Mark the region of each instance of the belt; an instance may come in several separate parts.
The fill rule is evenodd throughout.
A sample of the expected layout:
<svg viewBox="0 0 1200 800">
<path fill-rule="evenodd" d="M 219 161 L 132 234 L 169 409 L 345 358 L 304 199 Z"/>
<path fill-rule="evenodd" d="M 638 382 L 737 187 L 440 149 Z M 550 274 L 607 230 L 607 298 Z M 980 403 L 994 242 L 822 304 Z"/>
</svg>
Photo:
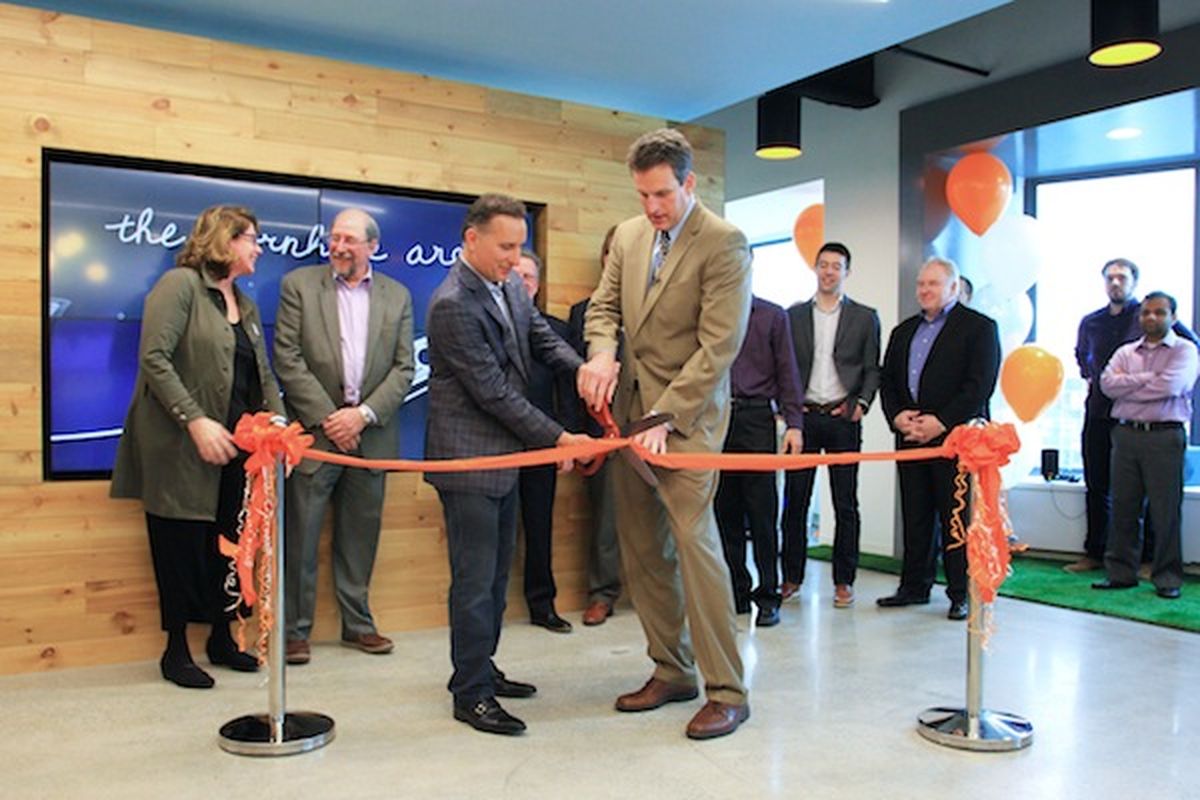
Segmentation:
<svg viewBox="0 0 1200 800">
<path fill-rule="evenodd" d="M 735 397 L 731 398 L 733 406 L 739 408 L 765 408 L 774 409 L 774 405 L 772 400 L 768 398 L 756 397 Z"/>
<path fill-rule="evenodd" d="M 841 400 L 829 403 L 804 403 L 803 407 L 806 412 L 827 415 L 831 414 L 833 411 L 844 407 L 848 398 L 843 398 Z"/>
<path fill-rule="evenodd" d="M 1127 420 L 1118 420 L 1120 426 L 1143 432 L 1148 431 L 1179 429 L 1183 428 L 1184 423 L 1179 421 L 1149 421 Z"/>
</svg>

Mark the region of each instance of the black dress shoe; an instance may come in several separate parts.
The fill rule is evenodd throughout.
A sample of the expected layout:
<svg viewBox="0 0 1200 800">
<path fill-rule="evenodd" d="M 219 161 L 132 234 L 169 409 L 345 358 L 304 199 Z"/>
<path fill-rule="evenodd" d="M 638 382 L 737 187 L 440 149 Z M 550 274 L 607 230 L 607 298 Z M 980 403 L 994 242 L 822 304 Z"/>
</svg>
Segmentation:
<svg viewBox="0 0 1200 800">
<path fill-rule="evenodd" d="M 771 627 L 780 623 L 780 609 L 776 606 L 760 606 L 755 623 L 757 627 Z"/>
<path fill-rule="evenodd" d="M 526 726 L 524 722 L 506 712 L 493 697 L 487 697 L 467 706 L 455 705 L 453 714 L 455 719 L 467 723 L 477 730 L 484 732 L 505 735 L 516 735 L 526 731 Z"/>
<path fill-rule="evenodd" d="M 561 617 L 556 612 L 552 611 L 545 615 L 532 616 L 531 620 L 531 624 L 542 627 L 552 632 L 559 633 L 568 633 L 572 632 L 572 626 L 570 622 Z"/>
<path fill-rule="evenodd" d="M 1106 578 L 1092 583 L 1091 588 L 1097 590 L 1113 590 L 1134 588 L 1138 586 L 1138 581 L 1126 582 L 1118 582 Z"/>
<path fill-rule="evenodd" d="M 1181 589 L 1178 587 L 1158 587 L 1156 591 L 1157 596 L 1164 599 L 1179 599 L 1181 596 Z"/>
<path fill-rule="evenodd" d="M 969 614 L 969 609 L 966 601 L 952 601 L 947 614 L 947 619 L 957 621 L 967 619 Z"/>
<path fill-rule="evenodd" d="M 877 598 L 876 602 L 877 606 L 886 608 L 895 607 L 901 607 L 913 605 L 927 605 L 930 601 L 928 596 L 915 595 L 901 592 L 897 592 L 894 595 Z"/>
<path fill-rule="evenodd" d="M 534 696 L 538 690 L 531 684 L 508 679 L 502 672 L 498 671 L 493 680 L 494 693 L 496 697 L 513 698 L 528 698 Z"/>
<path fill-rule="evenodd" d="M 183 688 L 208 689 L 213 688 L 215 681 L 211 676 L 189 659 L 186 663 L 175 659 L 169 659 L 165 653 L 160 662 L 160 670 L 163 678 Z"/>
<path fill-rule="evenodd" d="M 258 660 L 252 655 L 238 651 L 232 643 L 223 646 L 214 644 L 211 638 L 206 646 L 206 653 L 210 663 L 215 666 L 226 666 L 236 671 L 247 672 L 257 672 L 259 668 Z"/>
</svg>

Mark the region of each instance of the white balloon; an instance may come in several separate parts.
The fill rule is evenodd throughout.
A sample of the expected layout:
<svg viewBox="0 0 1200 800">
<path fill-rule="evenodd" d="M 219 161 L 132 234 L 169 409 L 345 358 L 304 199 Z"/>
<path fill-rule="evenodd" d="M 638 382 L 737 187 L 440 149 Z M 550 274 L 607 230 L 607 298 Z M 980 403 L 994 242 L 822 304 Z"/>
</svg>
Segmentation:
<svg viewBox="0 0 1200 800">
<path fill-rule="evenodd" d="M 992 287 L 1000 297 L 1006 298 L 1026 292 L 1037 278 L 1045 254 L 1040 228 L 1036 219 L 1024 214 L 1010 212 L 1002 216 L 979 240 L 978 262 L 966 270 L 968 274 L 981 276 L 982 280 L 978 282 Z"/>
<path fill-rule="evenodd" d="M 1023 292 L 1014 295 L 1004 296 L 1000 294 L 1000 289 L 994 284 L 990 284 L 975 292 L 971 303 L 971 307 L 996 320 L 1003 355 L 1007 356 L 1011 351 L 1024 344 L 1030 332 L 1034 317 L 1032 304 L 1027 293 Z"/>
</svg>

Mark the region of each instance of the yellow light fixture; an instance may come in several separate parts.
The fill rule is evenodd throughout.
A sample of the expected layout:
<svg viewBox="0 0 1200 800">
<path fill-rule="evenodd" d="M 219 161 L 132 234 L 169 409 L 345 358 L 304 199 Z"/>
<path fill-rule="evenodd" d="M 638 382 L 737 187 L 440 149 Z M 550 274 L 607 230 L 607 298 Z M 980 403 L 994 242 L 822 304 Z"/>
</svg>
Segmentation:
<svg viewBox="0 0 1200 800">
<path fill-rule="evenodd" d="M 800 156 L 802 152 L 800 136 L 800 97 L 790 92 L 775 92 L 760 96 L 757 101 L 757 143 L 755 155 L 766 160 L 784 160 Z"/>
<path fill-rule="evenodd" d="M 1159 15 L 1158 0 L 1091 0 L 1091 50 L 1088 60 L 1094 65 L 1102 67 L 1119 67 L 1137 64 L 1151 59 L 1162 53 L 1162 46 L 1159 41 Z"/>
</svg>

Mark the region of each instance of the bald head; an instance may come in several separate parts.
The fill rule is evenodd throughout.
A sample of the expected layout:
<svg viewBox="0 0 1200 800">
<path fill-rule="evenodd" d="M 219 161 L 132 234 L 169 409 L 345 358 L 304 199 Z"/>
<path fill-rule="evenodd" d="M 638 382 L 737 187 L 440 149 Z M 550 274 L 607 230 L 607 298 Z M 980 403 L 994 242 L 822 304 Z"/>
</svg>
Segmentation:
<svg viewBox="0 0 1200 800">
<path fill-rule="evenodd" d="M 329 233 L 329 257 L 331 265 L 337 274 L 352 284 L 356 283 L 366 275 L 369 269 L 369 258 L 377 251 L 379 244 L 379 228 L 374 219 L 362 209 L 350 208 L 342 211 L 335 217 Z"/>
</svg>

